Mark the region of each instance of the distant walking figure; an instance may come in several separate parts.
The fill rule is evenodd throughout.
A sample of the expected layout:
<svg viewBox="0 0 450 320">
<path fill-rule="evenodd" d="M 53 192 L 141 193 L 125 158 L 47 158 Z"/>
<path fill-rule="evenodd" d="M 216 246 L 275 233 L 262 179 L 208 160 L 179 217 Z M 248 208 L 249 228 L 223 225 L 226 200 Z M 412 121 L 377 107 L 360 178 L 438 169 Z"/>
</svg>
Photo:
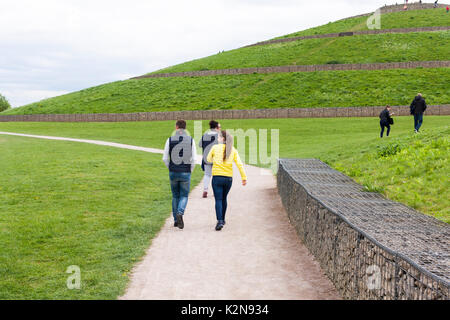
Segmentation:
<svg viewBox="0 0 450 320">
<path fill-rule="evenodd" d="M 164 151 L 163 160 L 168 168 L 172 194 L 172 210 L 174 221 L 174 226 L 183 229 L 184 225 L 183 216 L 187 205 L 190 187 L 191 174 L 194 170 L 195 164 L 196 149 L 194 140 L 186 132 L 186 120 L 177 120 L 175 127 L 175 134 L 167 139 Z"/>
<path fill-rule="evenodd" d="M 386 136 L 389 136 L 390 132 L 390 125 L 393 124 L 393 120 L 390 116 L 394 114 L 392 113 L 391 112 L 391 107 L 388 105 L 380 114 L 379 116 L 380 120 L 380 128 L 381 126 L 380 138 L 383 138 L 383 135 L 385 127 L 387 128 Z"/>
<path fill-rule="evenodd" d="M 448 5 L 446 8 L 446 12 L 449 13 L 450 9 Z"/>
<path fill-rule="evenodd" d="M 212 174 L 213 175 L 212 184 L 215 200 L 215 208 L 217 221 L 216 230 L 220 231 L 225 224 L 225 218 L 227 207 L 227 196 L 232 186 L 233 168 L 233 161 L 238 166 L 242 180 L 242 184 L 245 186 L 247 182 L 247 177 L 244 170 L 243 164 L 236 149 L 233 146 L 233 137 L 224 130 L 221 130 L 219 137 L 219 144 L 213 146 L 207 157 L 207 161 L 213 163 Z"/>
<path fill-rule="evenodd" d="M 426 103 L 424 98 L 423 98 L 421 93 L 417 93 L 419 94 L 415 97 L 410 106 L 410 112 L 414 117 L 414 125 L 415 133 L 418 133 L 421 126 L 423 122 L 423 115 L 427 107 Z"/>
<path fill-rule="evenodd" d="M 217 121 L 213 120 L 209 121 L 210 128 L 202 137 L 199 143 L 199 147 L 203 149 L 202 169 L 204 172 L 203 185 L 204 183 L 203 194 L 203 198 L 207 198 L 208 189 L 211 181 L 212 175 L 212 168 L 213 164 L 206 161 L 208 156 L 209 152 L 214 145 L 218 143 L 218 137 L 221 126 Z"/>
</svg>

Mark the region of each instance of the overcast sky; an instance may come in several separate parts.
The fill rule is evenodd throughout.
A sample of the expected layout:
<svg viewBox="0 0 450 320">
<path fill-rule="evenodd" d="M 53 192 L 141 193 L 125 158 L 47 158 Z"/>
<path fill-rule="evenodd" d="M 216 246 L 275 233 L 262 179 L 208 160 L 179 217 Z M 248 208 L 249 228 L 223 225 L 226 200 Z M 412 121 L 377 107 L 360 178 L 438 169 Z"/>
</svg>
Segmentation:
<svg viewBox="0 0 450 320">
<path fill-rule="evenodd" d="M 50 97 L 113 81 L 125 79 L 179 63 L 217 53 L 222 50 L 227 50 L 316 26 L 343 18 L 372 11 L 385 4 L 391 4 L 396 1 L 358 0 L 327 0 L 321 1 L 291 0 L 121 0 L 16 0 L 2 1 L 0 9 L 0 91 L 15 107 Z"/>
</svg>

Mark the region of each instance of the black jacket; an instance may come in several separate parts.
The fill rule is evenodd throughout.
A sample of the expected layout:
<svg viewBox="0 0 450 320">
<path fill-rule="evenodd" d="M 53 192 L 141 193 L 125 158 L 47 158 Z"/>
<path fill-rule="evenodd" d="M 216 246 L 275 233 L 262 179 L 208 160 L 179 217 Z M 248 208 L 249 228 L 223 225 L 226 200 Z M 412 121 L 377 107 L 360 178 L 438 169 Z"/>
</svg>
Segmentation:
<svg viewBox="0 0 450 320">
<path fill-rule="evenodd" d="M 386 109 L 384 109 L 380 114 L 379 116 L 380 120 L 380 122 L 386 125 L 387 125 L 391 122 L 389 120 L 391 117 L 388 110 Z"/>
<path fill-rule="evenodd" d="M 420 96 L 416 96 L 412 102 L 410 106 L 410 114 L 412 115 L 423 114 L 425 111 L 427 107 L 426 103 L 424 98 Z"/>
</svg>

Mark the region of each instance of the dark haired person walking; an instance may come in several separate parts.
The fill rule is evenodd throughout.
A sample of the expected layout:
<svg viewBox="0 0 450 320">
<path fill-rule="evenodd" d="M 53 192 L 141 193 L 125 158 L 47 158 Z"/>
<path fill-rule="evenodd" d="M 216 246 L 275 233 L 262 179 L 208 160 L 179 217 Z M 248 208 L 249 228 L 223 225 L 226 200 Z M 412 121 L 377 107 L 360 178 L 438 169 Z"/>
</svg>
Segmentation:
<svg viewBox="0 0 450 320">
<path fill-rule="evenodd" d="M 167 139 L 164 151 L 163 160 L 168 168 L 172 194 L 172 211 L 174 219 L 174 226 L 183 229 L 184 225 L 183 216 L 187 205 L 190 187 L 191 173 L 193 172 L 195 165 L 196 148 L 193 138 L 188 135 L 186 131 L 186 120 L 177 120 L 175 127 L 175 133 Z"/>
<path fill-rule="evenodd" d="M 212 168 L 213 164 L 206 161 L 208 156 L 209 152 L 214 145 L 218 143 L 218 137 L 221 126 L 217 121 L 211 120 L 209 123 L 210 128 L 202 137 L 199 143 L 199 147 L 203 149 L 202 169 L 204 172 L 203 185 L 204 183 L 203 194 L 203 198 L 207 198 L 208 190 L 211 181 L 212 175 Z"/>
<path fill-rule="evenodd" d="M 388 104 L 385 109 L 381 112 L 379 116 L 380 120 L 380 128 L 381 126 L 380 138 L 383 138 L 383 135 L 385 127 L 387 128 L 386 136 L 389 136 L 390 132 L 390 125 L 393 124 L 393 120 L 390 116 L 394 114 L 392 113 L 391 112 L 391 108 Z"/>
<path fill-rule="evenodd" d="M 213 163 L 212 174 L 213 175 L 212 184 L 215 200 L 215 208 L 217 221 L 216 230 L 220 231 L 225 224 L 225 218 L 227 207 L 227 196 L 232 186 L 233 174 L 233 161 L 238 166 L 242 180 L 242 184 L 245 186 L 247 182 L 247 177 L 241 160 L 237 151 L 233 146 L 233 137 L 224 130 L 221 130 L 219 137 L 219 144 L 213 146 L 207 157 L 207 161 Z"/>
<path fill-rule="evenodd" d="M 422 126 L 423 120 L 423 115 L 427 107 L 426 103 L 424 98 L 423 98 L 421 93 L 417 93 L 419 94 L 415 97 L 410 106 L 410 112 L 414 117 L 414 127 L 415 133 L 418 133 L 421 126 Z"/>
</svg>

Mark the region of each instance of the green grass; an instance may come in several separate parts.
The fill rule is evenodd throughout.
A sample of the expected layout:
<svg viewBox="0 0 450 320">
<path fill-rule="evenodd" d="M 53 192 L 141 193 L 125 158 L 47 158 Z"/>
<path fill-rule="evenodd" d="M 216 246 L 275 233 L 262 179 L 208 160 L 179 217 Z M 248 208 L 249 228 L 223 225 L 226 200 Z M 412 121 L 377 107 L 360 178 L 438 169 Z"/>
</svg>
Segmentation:
<svg viewBox="0 0 450 320">
<path fill-rule="evenodd" d="M 422 27 L 445 26 L 450 25 L 450 19 L 449 14 L 446 13 L 444 8 L 434 9 L 416 10 L 383 14 L 381 17 L 381 29 L 406 28 Z M 367 21 L 368 17 L 357 17 L 329 23 L 324 25 L 298 32 L 293 33 L 279 37 L 277 38 L 285 38 L 322 34 L 345 32 L 350 31 L 361 31 L 368 30 L 367 25 Z"/>
<path fill-rule="evenodd" d="M 1 159 L 2 167 L 0 174 L 0 299 L 114 299 L 124 292 L 132 266 L 143 256 L 151 241 L 170 214 L 170 189 L 167 171 L 159 155 L 77 143 L 48 141 L 28 138 L 0 136 Z M 82 290 L 68 290 L 66 286 L 67 268 L 72 265 L 78 265 L 81 269 Z M 193 178 L 193 186 L 199 182 L 201 170 L 197 168 Z"/>
<path fill-rule="evenodd" d="M 0 115 L 9 114 L 96 113 L 121 113 L 132 112 L 225 109 L 295 108 L 322 107 L 375 106 L 388 104 L 395 105 L 409 105 L 417 92 L 421 92 L 426 96 L 428 104 L 444 104 L 450 102 L 450 93 L 447 85 L 450 81 L 450 73 L 448 68 L 431 69 L 380 70 L 370 71 L 341 71 L 298 73 L 260 74 L 179 78 L 146 79 L 121 81 L 103 85 L 45 100 L 1 113 Z"/>
<path fill-rule="evenodd" d="M 397 117 L 389 138 L 379 139 L 379 121 L 375 118 L 296 119 L 265 119 L 221 120 L 222 127 L 229 129 L 279 129 L 280 141 L 280 157 L 297 158 L 318 158 L 339 169 L 373 190 L 378 190 L 388 197 L 416 208 L 420 211 L 434 216 L 449 223 L 448 200 L 448 159 L 448 125 L 450 116 L 425 116 L 423 128 L 424 134 L 416 136 L 412 134 L 413 126 L 411 117 Z M 158 148 L 163 147 L 167 134 L 173 127 L 173 121 L 165 122 L 84 123 L 0 123 L 0 131 L 23 132 L 23 133 L 56 135 L 69 137 L 99 139 Z M 391 144 L 401 144 L 405 151 L 409 143 L 413 144 L 406 154 L 393 155 L 399 158 L 380 158 L 377 153 L 384 148 L 392 149 Z M 417 161 L 421 166 L 412 169 L 408 167 L 410 161 Z M 188 129 L 193 130 L 193 121 L 188 121 Z M 248 149 L 246 155 L 240 155 L 249 162 Z M 203 129 L 207 129 L 207 121 L 202 121 Z M 418 159 L 413 158 L 416 153 L 423 153 Z M 447 140 L 432 144 L 441 138 Z M 412 197 L 416 192 L 420 198 Z M 271 150 L 270 140 L 268 150 Z"/>
<path fill-rule="evenodd" d="M 332 63 L 378 63 L 412 61 L 448 60 L 450 49 L 450 31 L 397 34 L 385 34 L 348 37 L 303 40 L 237 49 L 173 66 L 153 73 L 166 73 L 237 68 L 278 66 L 289 65 L 311 65 Z"/>
<path fill-rule="evenodd" d="M 450 169 L 450 128 L 447 126 L 442 128 L 431 130 L 419 135 L 405 135 L 392 139 L 388 144 L 382 143 L 372 145 L 361 153 L 357 153 L 351 156 L 332 163 L 337 169 L 351 176 L 367 188 L 386 195 L 393 200 L 404 203 L 420 211 L 435 217 L 450 224 L 450 179 L 449 175 Z"/>
</svg>

